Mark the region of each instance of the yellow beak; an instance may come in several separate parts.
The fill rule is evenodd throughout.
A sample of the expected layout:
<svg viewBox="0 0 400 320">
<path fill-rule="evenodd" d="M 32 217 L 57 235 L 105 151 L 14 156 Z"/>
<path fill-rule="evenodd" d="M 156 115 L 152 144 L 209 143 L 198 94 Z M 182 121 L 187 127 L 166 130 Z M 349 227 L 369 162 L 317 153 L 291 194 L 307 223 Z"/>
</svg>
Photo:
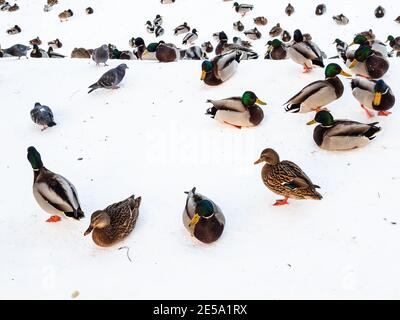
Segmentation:
<svg viewBox="0 0 400 320">
<path fill-rule="evenodd" d="M 355 67 L 358 63 L 358 62 L 355 58 L 349 66 L 350 69 Z"/>
<path fill-rule="evenodd" d="M 268 47 L 267 51 L 268 53 L 272 52 L 273 48 L 271 45 L 269 46 Z"/>
<path fill-rule="evenodd" d="M 201 81 L 203 81 L 205 79 L 206 75 L 206 71 L 203 70 L 201 76 Z"/>
<path fill-rule="evenodd" d="M 261 100 L 257 98 L 256 103 L 260 105 L 268 105 L 266 103 Z"/>
<path fill-rule="evenodd" d="M 189 228 L 193 227 L 194 226 L 199 222 L 200 218 L 200 216 L 196 213 L 193 217 L 189 224 Z"/>
<path fill-rule="evenodd" d="M 317 123 L 318 122 L 314 119 L 312 120 L 308 122 L 307 121 L 307 125 L 312 125 Z"/>
<path fill-rule="evenodd" d="M 348 72 L 347 74 L 346 72 L 342 70 L 340 74 L 347 77 L 352 77 L 352 74 L 351 76 Z"/>
<path fill-rule="evenodd" d="M 374 96 L 373 105 L 375 106 L 379 106 L 381 102 L 382 94 L 383 93 L 377 92 L 376 92 Z"/>
<path fill-rule="evenodd" d="M 349 46 L 349 47 L 355 45 L 355 43 L 353 41 Z"/>
</svg>

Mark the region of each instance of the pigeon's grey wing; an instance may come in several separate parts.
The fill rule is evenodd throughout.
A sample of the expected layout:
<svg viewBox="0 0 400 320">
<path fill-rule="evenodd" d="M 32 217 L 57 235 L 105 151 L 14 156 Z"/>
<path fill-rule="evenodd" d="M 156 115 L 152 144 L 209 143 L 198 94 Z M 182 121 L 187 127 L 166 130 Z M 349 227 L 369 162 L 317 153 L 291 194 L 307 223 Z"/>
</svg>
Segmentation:
<svg viewBox="0 0 400 320">
<path fill-rule="evenodd" d="M 106 73 L 102 75 L 98 82 L 99 85 L 103 87 L 111 87 L 116 84 L 117 80 L 117 73 L 115 69 L 113 69 L 106 72 Z"/>
</svg>

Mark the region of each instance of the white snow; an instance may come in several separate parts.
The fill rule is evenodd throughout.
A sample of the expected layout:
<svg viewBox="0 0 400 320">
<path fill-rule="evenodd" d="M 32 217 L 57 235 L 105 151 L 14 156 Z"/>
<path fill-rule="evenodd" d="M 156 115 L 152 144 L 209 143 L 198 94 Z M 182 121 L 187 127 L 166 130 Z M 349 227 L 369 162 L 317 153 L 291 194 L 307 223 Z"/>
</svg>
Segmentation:
<svg viewBox="0 0 400 320">
<path fill-rule="evenodd" d="M 367 122 L 379 121 L 384 131 L 364 149 L 348 152 L 329 152 L 318 149 L 312 138 L 313 129 L 305 124 L 314 114 L 286 114 L 282 104 L 309 82 L 323 78 L 323 69 L 317 69 L 311 74 L 303 74 L 300 66 L 290 61 L 267 61 L 263 59 L 269 29 L 278 22 L 292 33 L 295 28 L 311 33 L 315 42 L 330 56 L 336 53 L 333 40 L 337 37 L 350 42 L 354 33 L 371 28 L 384 41 L 389 34 L 399 36 L 400 26 L 393 21 L 400 13 L 400 5 L 392 1 L 363 1 L 363 6 L 348 1 L 326 0 L 328 12 L 320 18 L 314 15 L 315 6 L 322 1 L 290 1 L 297 11 L 289 18 L 283 13 L 288 1 L 251 0 L 256 9 L 243 20 L 247 29 L 253 28 L 252 18 L 264 14 L 269 20 L 267 27 L 259 27 L 264 36 L 254 47 L 261 56 L 259 60 L 241 62 L 237 74 L 220 87 L 206 87 L 200 80 L 200 61 L 186 61 L 167 64 L 137 61 L 124 61 L 130 66 L 119 90 L 97 90 L 88 96 L 87 87 L 109 68 L 96 67 L 93 61 L 76 59 L 0 59 L 0 75 L 2 108 L 0 177 L 3 185 L 0 200 L 0 298 L 69 299 L 76 290 L 80 298 L 135 299 L 192 299 L 399 298 L 400 245 L 398 192 L 400 183 L 399 158 L 399 113 L 396 105 L 391 116 L 369 120 L 352 95 L 348 80 L 341 78 L 345 85 L 344 97 L 328 106 L 335 117 Z M 17 43 L 25 43 L 38 35 L 45 42 L 59 38 L 65 46 L 55 51 L 69 55 L 74 47 L 96 47 L 109 42 L 128 50 L 128 40 L 133 36 L 144 36 L 147 42 L 155 39 L 146 33 L 144 23 L 159 13 L 164 16 L 165 40 L 179 43 L 184 36 L 174 37 L 171 30 L 185 20 L 199 31 L 198 44 L 211 39 L 213 32 L 225 30 L 231 38 L 234 34 L 231 24 L 240 18 L 232 9 L 232 3 L 219 0 L 177 0 L 176 4 L 160 5 L 159 0 L 133 1 L 61 1 L 50 13 L 43 12 L 44 0 L 19 2 L 21 9 L 14 13 L 0 12 L 1 47 L 5 48 Z M 43 222 L 49 217 L 37 205 L 32 194 L 32 169 L 26 158 L 26 150 L 31 144 L 38 149 L 47 168 L 64 176 L 76 186 L 86 218 L 79 222 L 65 219 L 59 223 L 51 224 Z M 260 175 L 262 166 L 252 165 L 265 147 L 273 147 L 282 157 L 298 163 L 315 183 L 321 186 L 322 201 L 291 201 L 288 207 L 272 207 L 276 196 L 263 185 Z M 143 196 L 139 219 L 134 232 L 122 243 L 107 249 L 98 248 L 89 237 L 83 237 L 92 213 L 132 194 Z M 223 209 L 227 222 L 223 236 L 213 245 L 202 245 L 188 234 L 181 221 L 186 196 L 183 192 L 195 186 Z M 207 98 L 218 99 L 240 94 L 250 89 L 267 103 L 264 121 L 257 128 L 240 130 L 222 125 L 204 115 Z M 31 121 L 29 113 L 37 101 L 52 108 L 57 125 L 43 132 Z M 390 59 L 391 67 L 384 79 L 395 93 L 399 92 L 399 59 Z M 351 20 L 348 26 L 337 26 L 330 17 L 343 12 Z M 76 13 L 68 22 L 60 23 L 57 14 L 68 7 Z M 4 30 L 18 23 L 24 32 L 10 37 Z M 380 4 L 386 8 L 386 17 L 377 20 L 372 12 Z M 93 16 L 86 16 L 83 11 L 90 4 L 94 9 Z M 128 246 L 132 263 L 128 259 L 123 246 Z M 110 60 L 109 64 L 114 67 L 122 61 Z"/>
</svg>

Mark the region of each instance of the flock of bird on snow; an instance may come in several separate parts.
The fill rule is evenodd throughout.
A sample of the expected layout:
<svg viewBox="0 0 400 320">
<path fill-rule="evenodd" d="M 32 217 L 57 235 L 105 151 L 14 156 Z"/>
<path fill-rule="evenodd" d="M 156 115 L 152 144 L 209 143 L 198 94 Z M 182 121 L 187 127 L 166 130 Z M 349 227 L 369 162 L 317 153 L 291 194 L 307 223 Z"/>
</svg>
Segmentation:
<svg viewBox="0 0 400 320">
<path fill-rule="evenodd" d="M 315 112 L 315 118 L 306 124 L 318 124 L 313 135 L 316 144 L 323 149 L 332 151 L 347 150 L 363 147 L 369 143 L 381 129 L 377 126 L 378 122 L 366 123 L 350 120 L 336 120 L 325 107 L 343 95 L 344 85 L 338 76 L 353 77 L 334 62 L 325 66 L 324 60 L 328 58 L 313 41 L 311 35 L 295 30 L 292 36 L 278 24 L 268 33 L 275 39 L 269 41 L 265 58 L 274 60 L 289 59 L 302 66 L 305 73 L 311 72 L 315 66 L 325 68 L 325 79 L 310 83 L 286 102 L 285 111 L 298 113 Z M 258 54 L 251 49 L 251 42 L 236 36 L 230 44 L 224 31 L 213 34 L 218 43 L 215 49 L 210 41 L 198 46 L 193 45 L 198 37 L 196 29 L 191 29 L 186 22 L 174 29 L 174 35 L 185 34 L 182 43 L 192 45 L 187 49 L 180 49 L 173 44 L 160 41 L 146 45 L 142 37 L 133 38 L 128 42 L 135 50 L 120 51 L 113 45 L 103 45 L 96 49 L 74 48 L 71 58 L 92 58 L 98 66 L 102 62 L 106 67 L 108 59 L 133 59 L 169 62 L 185 59 L 204 60 L 201 65 L 201 79 L 206 85 L 217 86 L 233 77 L 242 60 L 258 58 Z M 376 38 L 372 30 L 357 33 L 350 45 L 339 39 L 335 40 L 338 56 L 355 76 L 351 82 L 352 93 L 369 117 L 390 115 L 389 110 L 395 105 L 395 97 L 390 87 L 382 78 L 389 70 L 389 58 L 395 53 L 400 54 L 400 37 L 390 36 L 386 39 L 393 51 L 388 52 L 386 44 Z M 78 220 L 84 216 L 75 187 L 65 178 L 45 168 L 38 151 L 33 147 L 28 147 L 28 159 L 34 171 L 33 194 L 41 208 L 52 215 L 48 222 L 58 222 L 63 214 Z M 275 206 L 288 205 L 288 199 L 323 199 L 308 176 L 294 162 L 281 160 L 277 152 L 267 147 L 254 164 L 265 163 L 261 173 L 263 182 L 269 189 L 284 198 L 276 201 Z M 125 238 L 134 228 L 138 217 L 141 197 L 132 196 L 101 210 L 94 212 L 85 235 L 91 233 L 95 243 L 100 246 L 109 246 Z M 188 192 L 182 221 L 192 235 L 203 243 L 212 243 L 222 235 L 226 219 L 217 204 L 194 189 Z M 207 110 L 207 114 L 218 121 L 237 128 L 258 126 L 265 117 L 260 105 L 266 105 L 253 92 L 247 91 L 241 96 L 218 100 L 206 100 L 213 105 Z M 124 77 L 128 66 L 124 63 L 103 73 L 98 81 L 91 85 L 89 93 L 99 88 L 116 89 Z M 59 39 L 50 42 L 48 51 L 39 48 L 42 42 L 38 36 L 29 43 L 34 46 L 29 56 L 36 58 L 64 58 L 53 50 L 63 47 Z M 32 120 L 42 126 L 42 130 L 55 125 L 53 114 L 50 107 L 36 103 L 31 113 Z M 31 47 L 20 43 L 0 51 L 0 57 L 26 57 Z M 146 21 L 146 30 L 158 37 L 164 34 L 162 17 L 158 14 L 153 21 Z M 234 30 L 242 32 L 251 40 L 260 39 L 262 35 L 257 27 L 244 31 L 244 25 L 239 21 L 233 23 Z M 242 16 L 254 9 L 253 5 L 234 2 L 233 9 Z M 1 11 L 15 11 L 19 9 L 17 4 L 11 5 L 4 0 L 0 0 Z M 332 17 L 337 24 L 347 24 L 350 20 L 342 14 Z M 60 20 L 64 21 L 73 16 L 73 11 L 69 9 L 59 13 Z M 58 4 L 58 0 L 48 0 L 43 11 L 49 11 Z M 253 19 L 257 26 L 267 25 L 267 18 L 261 16 Z M 376 18 L 383 18 L 386 10 L 380 6 L 374 10 Z M 315 10 L 315 15 L 324 15 L 327 7 L 321 3 Z M 295 9 L 290 3 L 284 11 L 289 16 L 295 13 Z M 21 28 L 17 25 L 6 32 L 10 34 L 21 32 Z M 172 4 L 176 0 L 161 0 L 162 4 Z M 208 59 L 207 54 L 216 51 L 214 59 Z M 89 7 L 85 12 L 92 15 L 95 11 Z M 349 48 L 354 45 L 359 45 L 354 51 Z M 400 16 L 395 21 L 400 24 Z"/>
</svg>

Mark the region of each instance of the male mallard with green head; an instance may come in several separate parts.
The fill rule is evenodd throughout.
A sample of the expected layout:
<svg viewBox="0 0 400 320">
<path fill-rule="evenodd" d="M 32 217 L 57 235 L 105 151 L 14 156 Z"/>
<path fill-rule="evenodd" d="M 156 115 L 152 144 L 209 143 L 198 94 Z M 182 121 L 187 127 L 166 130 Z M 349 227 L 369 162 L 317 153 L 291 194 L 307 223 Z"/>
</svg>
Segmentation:
<svg viewBox="0 0 400 320">
<path fill-rule="evenodd" d="M 351 85 L 353 96 L 360 102 L 361 106 L 366 112 L 369 117 L 373 117 L 374 115 L 373 111 L 377 111 L 379 116 L 387 116 L 392 113 L 387 111 L 393 107 L 395 103 L 395 97 L 390 87 L 382 80 L 371 80 L 359 78 L 352 79 Z"/>
<path fill-rule="evenodd" d="M 267 52 L 264 59 L 281 60 L 286 59 L 287 57 L 287 49 L 285 45 L 278 39 L 273 39 L 275 40 L 270 41 L 269 40 L 267 44 L 268 46 Z"/>
<path fill-rule="evenodd" d="M 60 175 L 52 172 L 43 166 L 40 154 L 33 146 L 28 148 L 28 153 L 27 157 L 33 169 L 34 173 L 33 193 L 37 202 L 42 209 L 53 215 L 46 222 L 57 222 L 61 220 L 60 215 L 64 214 L 68 217 L 78 220 L 84 217 L 84 214 L 81 209 L 76 189 L 67 179 Z"/>
<path fill-rule="evenodd" d="M 314 111 L 319 111 L 321 107 L 325 106 L 338 99 L 343 95 L 344 89 L 343 83 L 341 81 L 338 77 L 339 74 L 347 77 L 351 77 L 351 75 L 343 71 L 341 67 L 338 64 L 332 63 L 325 68 L 325 80 L 321 80 L 313 82 L 305 87 L 293 97 L 286 102 L 287 107 L 285 108 L 286 112 L 291 111 L 295 113 L 304 113 Z"/>
<path fill-rule="evenodd" d="M 203 61 L 202 66 L 202 71 L 201 80 L 207 84 L 211 86 L 215 86 L 220 84 L 228 80 L 236 71 L 241 59 L 242 53 L 239 51 L 232 51 L 225 54 L 219 55 L 215 57 L 211 60 L 207 60 Z"/>
<path fill-rule="evenodd" d="M 306 199 L 313 200 L 321 200 L 322 197 L 315 189 L 320 187 L 313 184 L 307 175 L 303 172 L 299 166 L 292 162 L 287 160 L 281 161 L 277 152 L 272 149 L 268 148 L 263 150 L 259 159 L 253 164 L 257 164 L 266 162 L 261 173 L 262 179 L 267 188 L 268 188 L 276 194 L 284 196 L 284 199 L 276 200 L 274 206 L 279 206 L 288 204 L 288 198 L 302 200 Z"/>
<path fill-rule="evenodd" d="M 98 246 L 107 247 L 112 245 L 126 238 L 131 233 L 135 226 L 139 213 L 139 209 L 141 201 L 141 197 L 136 198 L 134 195 L 120 202 L 112 204 L 103 210 L 98 210 L 92 214 L 90 225 L 84 234 L 86 236 L 92 232 L 92 239 Z"/>
<path fill-rule="evenodd" d="M 396 52 L 396 56 L 400 56 L 400 37 L 396 37 L 396 38 L 391 35 L 389 35 L 386 41 L 387 43 L 388 41 L 390 46 L 392 49 L 391 55 L 394 52 Z"/>
<path fill-rule="evenodd" d="M 264 114 L 261 108 L 256 104 L 265 105 L 267 104 L 262 101 L 251 91 L 247 91 L 240 97 L 233 97 L 220 100 L 207 100 L 207 102 L 212 103 L 213 107 L 209 108 L 206 114 L 209 115 L 217 121 L 231 125 L 237 128 L 257 126 L 264 119 Z"/>
<path fill-rule="evenodd" d="M 214 242 L 219 239 L 223 232 L 225 224 L 225 218 L 220 208 L 210 199 L 196 192 L 196 188 L 194 188 L 190 191 L 185 193 L 187 194 L 187 198 L 185 208 L 183 212 L 183 222 L 185 227 L 195 238 L 204 243 L 208 244 Z"/>
<path fill-rule="evenodd" d="M 316 123 L 320 123 L 314 130 L 313 138 L 315 142 L 320 148 L 331 151 L 335 151 L 350 150 L 363 147 L 368 144 L 371 140 L 375 138 L 375 134 L 381 130 L 381 128 L 377 126 L 378 122 L 371 123 L 367 124 L 349 120 L 335 120 L 329 111 L 323 110 L 317 113 L 314 119 L 307 123 L 308 126 Z"/>
</svg>

